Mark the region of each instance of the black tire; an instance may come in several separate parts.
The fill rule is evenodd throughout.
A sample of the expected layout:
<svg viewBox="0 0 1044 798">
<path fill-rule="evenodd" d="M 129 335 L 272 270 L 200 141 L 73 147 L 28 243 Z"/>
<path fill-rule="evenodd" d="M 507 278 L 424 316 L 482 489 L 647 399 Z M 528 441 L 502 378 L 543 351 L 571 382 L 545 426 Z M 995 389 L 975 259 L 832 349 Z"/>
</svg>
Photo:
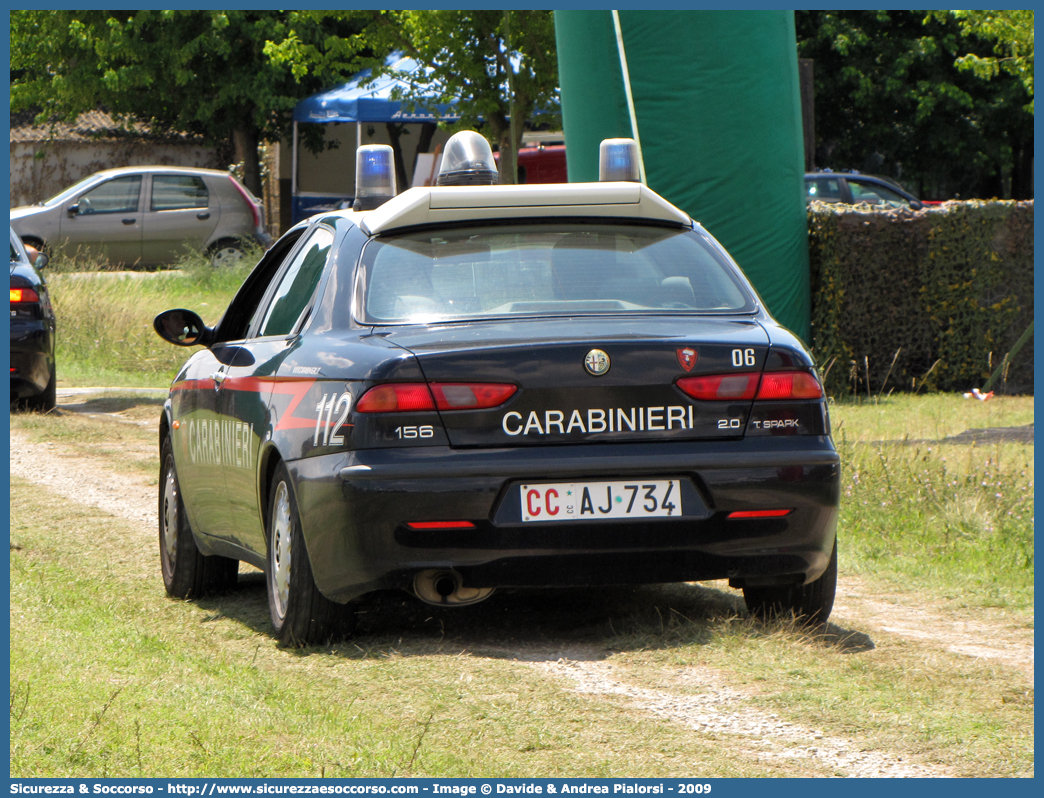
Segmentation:
<svg viewBox="0 0 1044 798">
<path fill-rule="evenodd" d="M 48 412 L 52 410 L 56 407 L 56 368 L 52 362 L 49 381 L 43 392 L 36 396 L 28 398 L 24 402 L 26 408 L 33 411 L 42 412 Z"/>
<path fill-rule="evenodd" d="M 792 612 L 800 623 L 807 626 L 820 626 L 826 623 L 831 613 L 836 593 L 837 575 L 837 543 L 835 539 L 830 561 L 826 570 L 819 579 L 804 585 L 794 586 L 743 588 L 744 599 L 750 615 L 763 620 L 772 619 Z"/>
<path fill-rule="evenodd" d="M 272 480 L 270 506 L 267 522 L 268 556 L 266 579 L 270 612 L 275 634 L 281 646 L 296 647 L 321 644 L 348 636 L 354 629 L 355 613 L 352 607 L 331 601 L 321 594 L 316 586 L 304 540 L 294 490 L 285 464 L 279 463 Z"/>
<path fill-rule="evenodd" d="M 166 592 L 173 598 L 188 599 L 225 591 L 234 586 L 238 575 L 238 560 L 221 556 L 204 556 L 197 547 L 185 511 L 176 472 L 171 439 L 168 434 L 161 448 L 161 464 L 159 494 L 159 543 L 162 575 Z"/>
</svg>

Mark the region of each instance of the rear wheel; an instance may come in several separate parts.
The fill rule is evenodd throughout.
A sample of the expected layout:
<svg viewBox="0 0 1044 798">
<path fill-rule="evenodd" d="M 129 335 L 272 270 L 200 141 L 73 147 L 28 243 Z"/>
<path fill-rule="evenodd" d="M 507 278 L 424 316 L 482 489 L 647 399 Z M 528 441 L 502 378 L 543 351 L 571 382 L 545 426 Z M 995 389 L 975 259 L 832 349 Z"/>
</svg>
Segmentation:
<svg viewBox="0 0 1044 798">
<path fill-rule="evenodd" d="M 349 635 L 354 627 L 355 614 L 351 607 L 331 601 L 321 594 L 316 585 L 304 541 L 296 500 L 286 466 L 280 462 L 273 477 L 268 525 L 268 554 L 267 581 L 270 612 L 275 633 L 281 645 L 292 647 L 320 644 Z"/>
<path fill-rule="evenodd" d="M 56 405 L 56 369 L 53 362 L 50 369 L 49 381 L 43 392 L 38 395 L 25 400 L 24 404 L 28 409 L 41 412 L 48 412 L 54 409 Z"/>
<path fill-rule="evenodd" d="M 176 598 L 193 598 L 230 589 L 237 582 L 239 560 L 218 556 L 204 556 L 197 547 L 185 512 L 174 463 L 171 438 L 168 434 L 161 448 L 161 465 L 159 495 L 159 541 L 163 581 L 167 594 Z"/>
<path fill-rule="evenodd" d="M 761 619 L 769 619 L 792 612 L 803 625 L 814 626 L 825 624 L 831 612 L 836 593 L 837 573 L 837 543 L 835 539 L 830 561 L 826 570 L 820 578 L 806 585 L 793 586 L 744 588 L 744 599 L 749 612 L 754 616 Z"/>
<path fill-rule="evenodd" d="M 213 267 L 224 267 L 237 265 L 244 256 L 244 251 L 242 245 L 237 241 L 230 239 L 219 241 L 208 250 L 208 256 Z"/>
</svg>

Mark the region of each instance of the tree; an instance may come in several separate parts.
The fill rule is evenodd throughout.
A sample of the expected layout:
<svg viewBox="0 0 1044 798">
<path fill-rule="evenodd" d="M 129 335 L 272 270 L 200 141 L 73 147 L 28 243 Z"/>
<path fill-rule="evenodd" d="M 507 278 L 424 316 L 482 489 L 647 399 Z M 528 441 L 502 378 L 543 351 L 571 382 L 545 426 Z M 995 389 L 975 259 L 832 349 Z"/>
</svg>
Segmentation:
<svg viewBox="0 0 1044 798">
<path fill-rule="evenodd" d="M 356 63 L 365 48 L 375 55 L 368 63 L 374 75 L 389 74 L 404 80 L 412 87 L 403 94 L 404 101 L 416 103 L 423 97 L 437 104 L 453 102 L 462 119 L 452 127 L 483 129 L 501 151 L 501 183 L 516 183 L 515 157 L 525 122 L 534 124 L 549 120 L 557 104 L 558 82 L 553 16 L 551 11 L 422 11 L 301 11 L 294 19 L 314 24 L 333 17 L 363 27 L 358 35 L 338 42 L 326 42 L 325 50 L 304 43 L 294 30 L 280 43 L 272 42 L 266 50 L 276 64 L 289 64 L 295 75 L 325 75 L 346 70 L 346 64 Z M 395 50 L 421 63 L 424 73 L 397 73 L 386 66 L 381 55 Z"/>
<path fill-rule="evenodd" d="M 895 177 L 924 198 L 1005 196 L 1005 185 L 1010 183 L 1010 195 L 1019 198 L 1032 197 L 1033 114 L 1026 107 L 1031 98 L 1023 81 L 1005 71 L 989 82 L 956 64 L 982 43 L 965 34 L 956 18 L 908 11 L 807 11 L 796 13 L 799 56 L 815 60 L 816 160 L 818 167 L 856 168 Z"/>
<path fill-rule="evenodd" d="M 37 119 L 70 118 L 101 106 L 120 117 L 150 122 L 154 129 L 198 134 L 211 144 L 232 144 L 236 160 L 244 163 L 244 183 L 256 194 L 262 193 L 257 149 L 260 142 L 278 140 L 289 134 L 293 107 L 302 97 L 326 87 L 310 76 L 298 76 L 263 55 L 266 42 L 281 42 L 288 33 L 288 11 L 175 11 L 143 10 L 139 11 L 11 11 L 11 110 L 41 109 Z M 353 35 L 356 31 L 345 22 L 333 19 L 322 25 L 296 25 L 294 36 L 321 49 L 326 38 Z M 347 74 L 359 67 L 347 61 L 341 63 Z"/>
<path fill-rule="evenodd" d="M 962 32 L 967 36 L 972 36 L 994 43 L 994 56 L 982 56 L 970 53 L 957 59 L 957 67 L 970 70 L 980 77 L 987 79 L 994 77 L 1002 70 L 1019 78 L 1022 82 L 1031 98 L 1028 111 L 1033 112 L 1034 14 L 1033 10 L 956 10 L 932 12 L 938 19 L 950 14 L 959 21 Z"/>
</svg>

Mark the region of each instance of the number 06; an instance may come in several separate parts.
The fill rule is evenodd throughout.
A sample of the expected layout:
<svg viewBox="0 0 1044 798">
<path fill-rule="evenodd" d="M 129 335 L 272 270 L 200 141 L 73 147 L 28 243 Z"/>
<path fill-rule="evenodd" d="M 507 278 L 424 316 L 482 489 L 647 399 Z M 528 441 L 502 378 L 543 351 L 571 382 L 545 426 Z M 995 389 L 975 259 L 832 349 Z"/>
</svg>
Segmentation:
<svg viewBox="0 0 1044 798">
<path fill-rule="evenodd" d="M 732 349 L 732 365 L 735 367 L 752 366 L 756 365 L 755 349 L 751 348 L 745 349 Z"/>
</svg>

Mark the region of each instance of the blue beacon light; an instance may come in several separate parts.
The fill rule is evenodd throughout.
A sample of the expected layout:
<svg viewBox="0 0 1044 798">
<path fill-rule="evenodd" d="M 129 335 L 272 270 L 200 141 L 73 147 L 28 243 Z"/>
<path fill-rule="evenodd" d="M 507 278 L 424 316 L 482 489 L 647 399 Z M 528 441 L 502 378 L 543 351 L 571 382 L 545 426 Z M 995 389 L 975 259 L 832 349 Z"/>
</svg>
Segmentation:
<svg viewBox="0 0 1044 798">
<path fill-rule="evenodd" d="M 626 138 L 603 139 L 600 146 L 599 161 L 599 182 L 617 181 L 640 182 L 640 173 L 638 159 L 637 144 L 634 139 Z"/>
<path fill-rule="evenodd" d="M 392 147 L 388 145 L 364 145 L 357 148 L 356 171 L 356 193 L 353 207 L 353 211 L 362 211 L 373 210 L 396 195 L 396 181 Z"/>
</svg>

